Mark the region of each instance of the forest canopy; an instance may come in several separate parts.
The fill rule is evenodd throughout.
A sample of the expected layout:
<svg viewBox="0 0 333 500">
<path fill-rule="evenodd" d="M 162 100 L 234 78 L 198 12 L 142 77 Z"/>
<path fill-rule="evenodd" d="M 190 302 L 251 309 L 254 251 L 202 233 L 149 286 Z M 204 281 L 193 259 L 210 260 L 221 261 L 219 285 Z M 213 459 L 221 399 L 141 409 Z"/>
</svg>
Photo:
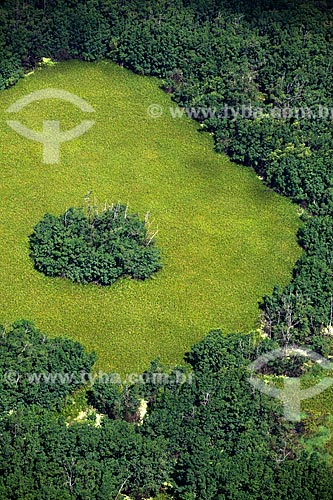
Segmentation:
<svg viewBox="0 0 333 500">
<path fill-rule="evenodd" d="M 94 382 L 88 393 L 91 406 L 84 419 L 78 421 L 65 415 L 78 384 L 60 385 L 60 375 L 68 374 L 78 381 L 80 372 L 85 373 L 85 383 L 89 382 L 87 375 L 95 359 L 78 344 L 65 339 L 50 339 L 28 322 L 20 321 L 7 328 L 1 327 L 2 337 L 0 348 L 2 374 L 10 373 L 1 389 L 4 408 L 0 417 L 0 496 L 4 499 L 114 499 L 124 493 L 137 500 L 163 493 L 171 494 L 174 499 L 202 499 L 213 500 L 217 498 L 261 500 L 304 500 L 331 499 L 331 466 L 317 453 L 309 453 L 297 440 L 294 427 L 282 418 L 282 406 L 278 401 L 253 390 L 248 381 L 248 365 L 260 354 L 271 350 L 276 344 L 268 339 L 258 344 L 254 335 L 233 334 L 226 337 L 221 331 L 212 331 L 204 340 L 193 347 L 186 357 L 187 364 L 168 370 L 157 359 L 142 377 L 147 383 L 111 383 L 112 378 L 99 375 L 91 378 Z M 177 380 L 172 374 L 173 370 L 184 375 Z M 146 410 L 142 418 L 140 407 L 146 401 Z M 169 377 L 159 378 L 151 376 L 167 373 Z M 46 377 L 54 374 L 53 383 Z"/>
</svg>

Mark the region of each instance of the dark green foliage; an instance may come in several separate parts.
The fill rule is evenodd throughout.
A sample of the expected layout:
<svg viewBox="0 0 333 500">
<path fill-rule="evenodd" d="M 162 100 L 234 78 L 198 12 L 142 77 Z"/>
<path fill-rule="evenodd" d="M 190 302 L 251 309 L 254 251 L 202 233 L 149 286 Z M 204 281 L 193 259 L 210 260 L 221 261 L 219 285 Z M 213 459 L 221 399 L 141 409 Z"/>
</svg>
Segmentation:
<svg viewBox="0 0 333 500">
<path fill-rule="evenodd" d="M 271 296 L 264 297 L 262 305 L 265 329 L 271 337 L 284 343 L 307 343 L 312 344 L 312 337 L 316 338 L 315 345 L 323 352 L 329 353 L 330 339 L 325 333 L 329 333 L 327 329 L 332 327 L 333 313 L 333 228 L 331 215 L 306 217 L 305 223 L 298 233 L 299 242 L 305 251 L 295 266 L 292 283 L 283 290 L 276 288 Z M 323 339 L 319 342 L 319 337 Z"/>
<path fill-rule="evenodd" d="M 92 61 L 100 59 L 105 56 L 110 35 L 108 21 L 103 17 L 97 1 L 92 0 L 85 2 L 71 2 L 67 0 L 57 0 L 37 2 L 16 0 L 15 2 L 7 1 L 4 8 L 0 8 L 1 29 L 0 34 L 0 89 L 10 86 L 23 74 L 22 68 L 27 69 L 33 68 L 41 57 L 51 57 L 57 60 L 65 59 L 71 57 Z M 6 47 L 3 54 L 2 47 Z"/>
<path fill-rule="evenodd" d="M 70 28 L 69 51 L 72 57 L 78 57 L 88 61 L 100 60 L 105 55 L 106 51 L 107 41 L 110 37 L 108 24 L 97 9 L 96 2 L 92 0 L 78 5 L 71 13 L 70 22 Z"/>
<path fill-rule="evenodd" d="M 63 418 L 59 416 L 58 411 L 67 395 L 81 385 L 81 372 L 87 377 L 95 360 L 95 355 L 88 355 L 80 344 L 60 338 L 51 339 L 39 332 L 31 323 L 21 321 L 14 324 L 7 333 L 2 329 L 0 348 L 1 367 L 0 464 L 0 498 L 8 500 L 25 499 L 96 499 L 115 498 L 120 491 L 130 491 L 133 499 L 157 494 L 168 475 L 170 465 L 167 460 L 166 441 L 163 437 L 152 440 L 143 437 L 135 426 L 120 419 L 112 421 L 105 417 L 100 427 L 96 427 L 94 419 L 89 422 L 67 426 Z M 27 375 L 35 374 L 68 375 L 73 377 L 73 383 L 63 384 L 58 376 L 55 383 L 29 384 Z M 126 390 L 121 394 L 124 407 L 121 411 L 123 416 L 127 418 L 126 409 L 127 399 Z M 21 376 L 17 383 L 12 379 L 13 371 Z M 10 370 L 11 376 L 6 375 Z"/>
<path fill-rule="evenodd" d="M 21 65 L 14 59 L 8 59 L 10 58 L 2 59 L 1 57 L 0 64 L 0 91 L 12 85 L 23 75 L 23 71 Z"/>
<path fill-rule="evenodd" d="M 112 380 L 112 374 L 109 374 L 110 379 L 97 381 L 96 380 L 88 394 L 88 401 L 100 412 L 107 415 L 110 419 L 123 419 L 129 422 L 134 422 L 139 420 L 138 408 L 139 408 L 140 401 L 135 393 L 127 387 L 120 387 L 116 380 Z"/>
<path fill-rule="evenodd" d="M 62 404 L 64 397 L 71 393 L 85 383 L 85 378 L 81 374 L 89 374 L 96 358 L 95 354 L 87 354 L 80 344 L 71 340 L 59 338 L 51 339 L 36 329 L 32 323 L 25 321 L 17 321 L 8 331 L 1 326 L 0 345 L 0 391 L 1 395 L 0 406 L 3 413 L 21 406 L 38 405 L 48 408 L 56 407 Z"/>
<path fill-rule="evenodd" d="M 101 411 L 110 409 L 97 427 L 94 415 L 79 423 L 71 422 L 69 426 L 58 413 L 50 409 L 48 393 L 39 393 L 39 405 L 13 407 L 11 412 L 3 412 L 0 419 L 0 498 L 8 500 L 28 499 L 35 500 L 81 499 L 98 500 L 121 498 L 125 494 L 136 500 L 157 496 L 161 492 L 169 493 L 175 500 L 192 499 L 258 500 L 317 499 L 330 500 L 333 485 L 330 465 L 318 454 L 306 452 L 297 440 L 293 426 L 282 419 L 282 409 L 279 402 L 254 390 L 249 383 L 248 365 L 262 353 L 272 349 L 278 345 L 268 339 L 258 342 L 254 335 L 224 335 L 219 331 L 213 331 L 186 355 L 192 374 L 184 367 L 175 367 L 174 372 L 187 374 L 187 378 L 177 385 L 172 377 L 156 386 L 153 382 L 152 374 L 165 374 L 165 368 L 156 360 L 142 377 L 148 384 L 122 386 L 101 380 L 95 382 L 91 392 L 91 400 Z M 43 346 L 53 344 L 53 355 L 58 361 L 52 364 L 43 350 L 37 362 L 35 352 L 26 347 L 27 355 L 32 354 L 32 364 L 42 370 L 51 369 L 69 373 L 75 365 L 63 340 L 53 341 L 43 336 Z M 0 345 L 6 355 L 9 346 L 13 348 L 13 357 L 18 357 L 18 338 L 34 338 L 34 345 L 42 340 L 26 321 L 13 326 L 6 345 Z M 148 403 L 147 412 L 141 423 L 134 419 L 128 422 L 128 401 L 138 403 L 139 392 L 145 392 Z M 18 392 L 25 387 L 18 385 Z"/>
<path fill-rule="evenodd" d="M 160 438 L 153 440 L 143 438 L 134 426 L 125 422 L 105 420 L 99 428 L 90 423 L 75 424 L 67 427 L 63 419 L 47 411 L 33 408 L 10 415 L 0 421 L 0 498 L 8 500 L 26 499 L 33 500 L 85 499 L 93 500 L 115 499 L 119 492 L 131 492 L 132 498 L 138 499 L 156 494 L 167 477 L 169 466 L 166 459 L 166 445 L 164 440 Z"/>
<path fill-rule="evenodd" d="M 185 383 L 179 386 L 162 386 L 155 394 L 149 405 L 149 417 L 143 421 L 142 432 L 147 436 L 168 436 L 170 459 L 175 463 L 172 476 L 174 499 L 250 499 L 285 500 L 289 498 L 302 499 L 302 484 L 309 498 L 315 498 L 318 486 L 323 498 L 329 499 L 332 482 L 327 464 L 323 463 L 319 456 L 315 457 L 304 454 L 297 444 L 291 425 L 281 419 L 281 406 L 277 401 L 252 390 L 248 380 L 248 364 L 264 352 L 271 350 L 278 345 L 268 339 L 258 344 L 254 336 L 235 334 L 226 337 L 219 331 L 214 331 L 192 349 L 187 358 L 193 369 L 191 384 Z M 287 478 L 288 471 L 295 470 L 300 475 L 295 483 Z M 319 485 L 311 484 L 310 477 L 315 478 L 316 470 L 324 481 Z"/>
<path fill-rule="evenodd" d="M 89 394 L 89 400 L 92 405 L 100 412 L 104 414 L 108 415 L 109 418 L 117 418 L 119 415 L 119 405 L 121 394 L 119 385 L 115 382 L 116 383 L 110 383 L 100 382 L 96 381 L 93 385 L 92 389 Z"/>
<path fill-rule="evenodd" d="M 161 268 L 159 251 L 155 247 L 153 239 L 146 226 L 146 221 L 141 221 L 137 214 L 129 214 L 126 206 L 118 204 L 104 209 L 101 213 L 88 211 L 87 216 L 82 209 L 71 208 L 59 217 L 48 214 L 37 224 L 30 238 L 31 256 L 37 270 L 51 277 L 66 277 L 75 282 L 86 283 L 91 282 L 103 285 L 110 285 L 123 275 L 138 279 L 145 279 Z"/>
</svg>

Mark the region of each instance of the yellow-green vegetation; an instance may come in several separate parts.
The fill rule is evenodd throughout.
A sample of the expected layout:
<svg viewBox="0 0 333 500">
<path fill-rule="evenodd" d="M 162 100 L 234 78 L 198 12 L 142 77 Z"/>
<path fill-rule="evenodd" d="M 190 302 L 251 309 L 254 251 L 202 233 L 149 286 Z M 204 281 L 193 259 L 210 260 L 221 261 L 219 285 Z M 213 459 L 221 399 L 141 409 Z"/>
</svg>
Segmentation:
<svg viewBox="0 0 333 500">
<path fill-rule="evenodd" d="M 333 407 L 333 390 L 332 386 L 316 396 L 302 402 L 302 408 L 307 416 L 306 426 L 308 430 L 308 437 L 305 441 L 308 446 L 312 449 L 316 449 L 322 452 L 327 451 L 333 458 L 333 419 L 332 415 Z M 332 377 L 332 371 L 323 374 L 325 376 Z M 312 385 L 314 385 L 320 380 L 316 380 Z"/>
<path fill-rule="evenodd" d="M 99 359 L 97 368 L 125 372 L 141 370 L 158 355 L 166 363 L 180 362 L 186 350 L 212 328 L 222 328 L 225 332 L 248 331 L 257 325 L 259 298 L 271 291 L 274 284 L 285 285 L 289 280 L 293 265 L 300 253 L 295 234 L 300 223 L 296 207 L 264 186 L 250 169 L 233 164 L 225 157 L 214 154 L 212 137 L 198 132 L 198 124 L 186 118 L 174 120 L 168 110 L 173 104 L 169 96 L 163 93 L 157 80 L 141 77 L 110 63 L 83 63 L 75 61 L 49 66 L 36 72 L 1 94 L 1 143 L 5 145 L 1 158 L 1 263 L 0 282 L 2 302 L 0 312 L 0 322 L 11 322 L 19 317 L 29 319 L 51 335 L 64 335 L 78 340 L 89 349 L 96 349 Z M 144 216 L 148 210 L 158 230 L 157 243 L 162 252 L 163 268 L 153 279 L 142 282 L 125 279 L 110 287 L 86 286 L 74 284 L 68 280 L 47 278 L 33 268 L 28 249 L 28 236 L 45 213 L 60 214 L 70 207 L 84 205 L 83 197 L 91 189 L 101 205 L 106 201 L 128 203 L 130 210 Z M 42 164 L 42 145 L 20 136 L 6 124 L 5 119 L 15 119 L 35 130 L 42 130 L 42 120 L 60 120 L 62 130 L 67 130 L 92 117 L 97 123 L 84 135 L 61 146 L 60 164 Z M 42 100 L 29 105 L 14 116 L 5 110 L 18 99 L 33 91 L 51 87 L 68 91 L 86 100 L 95 110 L 94 115 L 82 112 L 70 103 L 52 99 Z M 164 108 L 163 117 L 154 119 L 148 116 L 147 109 L 154 102 Z"/>
</svg>

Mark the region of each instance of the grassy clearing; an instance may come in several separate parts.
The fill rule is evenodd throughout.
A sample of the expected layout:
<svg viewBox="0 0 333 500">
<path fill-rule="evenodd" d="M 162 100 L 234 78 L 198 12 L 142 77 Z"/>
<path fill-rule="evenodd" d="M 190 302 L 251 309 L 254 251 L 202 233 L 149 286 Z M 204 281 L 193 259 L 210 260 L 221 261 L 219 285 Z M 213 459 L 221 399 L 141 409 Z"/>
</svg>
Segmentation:
<svg viewBox="0 0 333 500">
<path fill-rule="evenodd" d="M 302 402 L 302 409 L 307 417 L 306 425 L 308 429 L 308 438 L 304 441 L 310 450 L 316 450 L 322 453 L 328 452 L 333 462 L 333 387 L 331 386 L 323 392 L 316 396 Z M 332 377 L 332 372 L 327 372 L 324 376 Z M 317 380 L 309 385 L 314 385 L 319 382 Z"/>
<path fill-rule="evenodd" d="M 172 104 L 170 98 L 161 91 L 156 80 L 141 77 L 108 62 L 94 63 L 66 62 L 37 71 L 0 96 L 1 121 L 0 132 L 2 148 L 1 163 L 0 287 L 1 293 L 0 322 L 10 322 L 18 318 L 30 319 L 51 335 L 67 335 L 80 341 L 89 349 L 95 349 L 99 356 L 98 369 L 126 372 L 140 370 L 159 355 L 165 363 L 179 362 L 186 350 L 212 328 L 221 328 L 226 332 L 255 328 L 258 314 L 258 300 L 277 283 L 282 285 L 288 282 L 293 265 L 300 253 L 294 236 L 300 223 L 295 206 L 266 188 L 251 170 L 231 163 L 228 159 L 213 152 L 212 137 L 198 132 L 198 125 L 189 119 L 173 119 L 166 111 L 160 119 L 149 118 L 146 107 L 156 102 L 167 110 Z M 157 245 L 162 249 L 164 266 L 154 279 L 143 282 L 123 280 L 110 288 L 76 285 L 67 280 L 47 278 L 33 269 L 28 252 L 28 236 L 45 212 L 59 214 L 69 207 L 82 205 L 84 195 L 92 189 L 100 201 L 129 203 L 130 209 L 143 215 L 149 209 L 159 228 Z M 94 127 L 81 137 L 61 146 L 61 163 L 57 165 L 42 164 L 42 146 L 20 136 L 5 123 L 5 119 L 17 119 L 32 129 L 42 130 L 42 120 L 60 119 L 62 131 L 78 125 L 82 119 L 96 119 Z M 17 115 L 8 116 L 5 112 L 9 105 L 32 91 L 49 87 L 67 90 L 87 100 L 96 110 L 94 116 L 83 113 L 71 104 L 54 100 L 45 100 L 28 106 Z"/>
</svg>

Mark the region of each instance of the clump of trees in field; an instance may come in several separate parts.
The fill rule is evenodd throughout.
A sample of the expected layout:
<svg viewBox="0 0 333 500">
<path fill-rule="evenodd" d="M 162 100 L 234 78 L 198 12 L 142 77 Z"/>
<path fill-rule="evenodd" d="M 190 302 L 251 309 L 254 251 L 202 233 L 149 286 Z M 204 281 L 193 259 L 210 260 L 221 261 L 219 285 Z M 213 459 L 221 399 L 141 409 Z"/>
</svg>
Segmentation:
<svg viewBox="0 0 333 500">
<path fill-rule="evenodd" d="M 154 233 L 150 232 L 149 213 L 142 221 L 137 214 L 130 214 L 127 206 L 119 204 L 110 206 L 106 205 L 101 211 L 89 204 L 86 211 L 80 208 L 69 208 L 64 214 L 57 216 L 46 214 L 42 220 L 36 225 L 30 239 L 30 245 L 31 255 L 36 269 L 48 276 L 55 277 L 64 277 L 83 284 L 91 282 L 102 285 L 110 285 L 123 276 L 129 276 L 136 279 L 146 279 L 161 268 L 160 252 L 155 246 Z"/>
<path fill-rule="evenodd" d="M 254 168 L 266 184 L 301 205 L 305 212 L 300 243 L 305 251 L 295 267 L 291 284 L 263 300 L 263 317 L 266 331 L 278 340 L 283 338 L 282 329 L 288 329 L 290 341 L 321 336 L 332 327 L 332 263 L 333 239 L 326 238 L 323 249 L 320 231 L 314 231 L 314 224 L 330 234 L 333 226 L 332 170 L 333 130 L 331 125 L 333 113 L 333 39 L 331 33 L 333 14 L 330 2 L 271 0 L 260 0 L 254 3 L 247 0 L 197 0 L 170 2 L 162 0 L 148 2 L 113 0 L 84 1 L 60 0 L 5 0 L 1 9 L 0 58 L 0 90 L 14 84 L 24 71 L 33 68 L 42 57 L 50 57 L 56 60 L 75 58 L 91 61 L 106 57 L 144 75 L 153 75 L 162 78 L 164 87 L 179 105 L 198 109 L 215 108 L 218 112 L 213 116 L 198 113 L 203 129 L 213 133 L 217 151 L 226 152 L 233 160 Z M 234 119 L 219 113 L 225 105 L 236 110 L 243 106 L 252 109 L 260 108 L 260 114 L 247 113 L 247 118 Z M 305 234 L 310 243 L 303 244 Z M 297 114 L 296 109 L 306 110 Z"/>
</svg>

